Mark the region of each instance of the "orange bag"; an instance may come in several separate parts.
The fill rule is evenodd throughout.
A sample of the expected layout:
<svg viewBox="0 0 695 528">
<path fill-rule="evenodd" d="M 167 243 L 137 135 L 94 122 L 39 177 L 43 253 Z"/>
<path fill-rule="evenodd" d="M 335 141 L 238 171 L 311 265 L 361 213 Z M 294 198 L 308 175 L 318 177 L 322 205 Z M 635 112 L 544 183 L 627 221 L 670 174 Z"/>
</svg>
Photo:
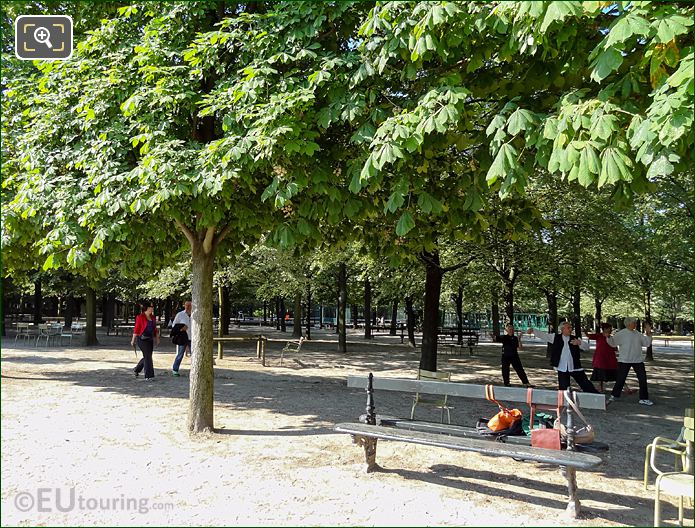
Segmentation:
<svg viewBox="0 0 695 528">
<path fill-rule="evenodd" d="M 508 409 L 494 398 L 494 387 L 491 385 L 485 385 L 486 395 L 486 399 L 497 404 L 500 410 L 497 414 L 490 419 L 487 424 L 488 428 L 493 431 L 498 431 L 508 429 L 512 427 L 516 421 L 520 421 L 522 418 L 522 412 L 518 409 Z"/>
</svg>

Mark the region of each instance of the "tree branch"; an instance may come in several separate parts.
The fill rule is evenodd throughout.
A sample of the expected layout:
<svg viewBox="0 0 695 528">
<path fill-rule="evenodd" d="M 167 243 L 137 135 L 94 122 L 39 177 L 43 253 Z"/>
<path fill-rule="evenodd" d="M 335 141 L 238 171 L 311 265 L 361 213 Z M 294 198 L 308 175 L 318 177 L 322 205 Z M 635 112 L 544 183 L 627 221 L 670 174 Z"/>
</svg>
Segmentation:
<svg viewBox="0 0 695 528">
<path fill-rule="evenodd" d="M 193 247 L 195 242 L 195 237 L 192 231 L 179 220 L 178 219 L 174 219 L 175 222 L 186 237 L 190 243 L 191 247 Z"/>
<path fill-rule="evenodd" d="M 215 226 L 211 226 L 206 229 L 204 240 L 203 238 L 203 250 L 205 254 L 209 254 L 213 248 L 213 243 L 215 230 Z"/>
<path fill-rule="evenodd" d="M 469 258 L 454 265 L 440 268 L 443 274 L 449 272 L 454 271 L 461 268 L 466 266 L 475 259 L 473 258 L 475 257 L 469 257 Z"/>
</svg>

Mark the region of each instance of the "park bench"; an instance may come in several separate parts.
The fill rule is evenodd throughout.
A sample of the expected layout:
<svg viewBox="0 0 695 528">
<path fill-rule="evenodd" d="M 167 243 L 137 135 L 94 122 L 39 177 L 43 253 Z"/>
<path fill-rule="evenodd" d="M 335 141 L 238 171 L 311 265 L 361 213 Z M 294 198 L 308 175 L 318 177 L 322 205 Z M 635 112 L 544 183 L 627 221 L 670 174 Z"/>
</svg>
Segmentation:
<svg viewBox="0 0 695 528">
<path fill-rule="evenodd" d="M 441 349 L 446 352 L 448 350 L 452 354 L 458 351 L 459 355 L 464 348 L 468 348 L 469 354 L 471 357 L 477 348 L 479 343 L 479 333 L 472 331 L 462 331 L 462 341 L 459 345 L 458 338 L 458 332 L 443 332 L 438 334 L 438 345 L 441 345 L 446 348 Z"/>
<path fill-rule="evenodd" d="M 575 445 L 574 438 L 574 416 L 571 408 L 567 407 L 567 438 L 565 451 L 531 447 L 529 437 L 509 436 L 502 441 L 493 437 L 489 438 L 479 435 L 476 428 L 395 418 L 376 414 L 374 402 L 374 390 L 382 390 L 415 393 L 435 394 L 441 396 L 486 399 L 485 385 L 479 385 L 447 382 L 389 378 L 375 378 L 370 373 L 368 377 L 348 376 L 347 386 L 353 388 L 367 388 L 367 414 L 360 417 L 361 423 L 340 423 L 334 426 L 335 431 L 352 435 L 354 443 L 364 448 L 368 473 L 381 469 L 376 462 L 376 448 L 378 439 L 413 443 L 427 446 L 474 452 L 491 457 L 508 457 L 521 461 L 531 461 L 559 466 L 567 482 L 568 496 L 567 513 L 574 519 L 580 511 L 580 504 L 577 493 L 576 470 L 591 470 L 602 463 L 602 459 L 587 452 L 592 447 Z M 600 394 L 573 393 L 574 402 L 581 408 L 605 410 L 605 396 Z M 527 389 L 506 387 L 495 388 L 495 397 L 501 401 L 527 403 Z M 557 405 L 558 397 L 557 391 L 533 389 L 532 404 L 546 406 Z"/>
<path fill-rule="evenodd" d="M 218 350 L 217 355 L 217 359 L 223 359 L 224 355 L 224 343 L 239 342 L 256 342 L 257 344 L 256 348 L 257 358 L 261 360 L 262 366 L 266 366 L 266 356 L 265 352 L 266 348 L 266 344 L 268 340 L 266 336 L 259 334 L 258 335 L 248 336 L 221 336 L 213 337 L 213 343 L 217 343 Z"/>
<path fill-rule="evenodd" d="M 285 352 L 292 353 L 297 353 L 301 351 L 302 344 L 306 340 L 303 336 L 298 340 L 291 340 L 286 343 L 281 352 L 280 365 L 284 364 L 283 363 L 284 355 Z"/>
</svg>

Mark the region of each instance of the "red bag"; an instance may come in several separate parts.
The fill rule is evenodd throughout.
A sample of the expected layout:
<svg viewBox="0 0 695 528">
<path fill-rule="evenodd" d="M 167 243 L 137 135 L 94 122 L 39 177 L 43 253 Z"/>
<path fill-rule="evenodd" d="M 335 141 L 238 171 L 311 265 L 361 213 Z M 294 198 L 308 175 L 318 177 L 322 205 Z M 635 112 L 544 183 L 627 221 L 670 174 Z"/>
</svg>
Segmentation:
<svg viewBox="0 0 695 528">
<path fill-rule="evenodd" d="M 530 408 L 530 423 L 531 443 L 532 447 L 536 447 L 548 449 L 561 450 L 561 438 L 559 429 L 533 429 L 533 423 L 535 406 L 532 402 L 532 389 L 529 387 L 527 394 L 527 402 Z M 557 410 L 558 422 L 563 404 L 563 392 L 558 390 Z"/>
<path fill-rule="evenodd" d="M 518 409 L 508 409 L 494 398 L 494 387 L 491 385 L 485 385 L 486 395 L 486 399 L 497 404 L 500 410 L 497 414 L 490 419 L 487 424 L 488 428 L 493 431 L 498 431 L 511 428 L 516 421 L 520 421 L 522 418 L 522 412 Z"/>
</svg>

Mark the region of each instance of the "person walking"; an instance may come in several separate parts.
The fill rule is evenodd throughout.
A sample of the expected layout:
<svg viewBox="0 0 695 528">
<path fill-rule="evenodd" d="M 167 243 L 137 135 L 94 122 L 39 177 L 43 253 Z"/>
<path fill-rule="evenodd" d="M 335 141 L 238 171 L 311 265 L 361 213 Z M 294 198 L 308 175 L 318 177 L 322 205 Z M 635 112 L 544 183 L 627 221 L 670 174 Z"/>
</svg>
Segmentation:
<svg viewBox="0 0 695 528">
<path fill-rule="evenodd" d="M 599 393 L 587 377 L 585 372 L 581 365 L 580 356 L 581 350 L 588 350 L 588 343 L 571 334 L 573 325 L 566 321 L 560 324 L 561 334 L 546 333 L 529 327 L 527 332 L 552 345 L 550 363 L 557 372 L 558 380 L 558 390 L 568 389 L 573 377 L 584 392 Z"/>
<path fill-rule="evenodd" d="M 514 326 L 510 323 L 505 326 L 505 335 L 500 336 L 498 335 L 490 334 L 494 342 L 502 343 L 501 369 L 504 386 L 510 386 L 510 365 L 513 367 L 524 386 L 530 388 L 534 386 L 530 384 L 519 355 L 518 350 L 523 348 L 521 340 L 521 334 L 517 337 L 514 332 Z"/>
<path fill-rule="evenodd" d="M 185 333 L 187 338 L 185 344 L 177 344 L 177 354 L 172 367 L 172 372 L 173 376 L 179 376 L 179 368 L 185 353 L 190 350 L 190 324 L 191 326 L 190 318 L 192 307 L 192 302 L 187 300 L 184 304 L 184 310 L 177 313 L 174 319 L 173 329 L 181 333 Z"/>
<path fill-rule="evenodd" d="M 607 343 L 611 346 L 618 347 L 618 356 L 617 379 L 607 403 L 615 402 L 620 396 L 631 367 L 635 371 L 639 384 L 639 404 L 650 406 L 654 403 L 649 399 L 646 372 L 644 361 L 645 355 L 641 348 L 650 346 L 652 341 L 651 325 L 644 323 L 645 335 L 636 330 L 638 319 L 633 317 L 625 317 L 625 328 L 619 331 L 613 336 L 607 338 Z"/>
<path fill-rule="evenodd" d="M 136 341 L 144 356 L 142 357 L 133 371 L 137 378 L 144 367 L 145 381 L 151 381 L 154 379 L 153 352 L 154 344 L 159 345 L 160 339 L 154 314 L 154 309 L 152 303 L 146 303 L 142 305 L 142 312 L 136 317 L 133 335 L 131 341 L 131 346 L 134 346 Z"/>
</svg>

